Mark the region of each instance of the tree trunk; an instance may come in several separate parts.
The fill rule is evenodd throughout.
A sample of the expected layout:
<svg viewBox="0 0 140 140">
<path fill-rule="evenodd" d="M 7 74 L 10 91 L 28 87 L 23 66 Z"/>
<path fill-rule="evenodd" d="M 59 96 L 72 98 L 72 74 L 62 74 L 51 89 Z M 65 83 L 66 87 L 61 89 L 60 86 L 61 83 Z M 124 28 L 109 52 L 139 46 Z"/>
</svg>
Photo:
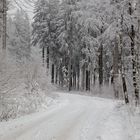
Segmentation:
<svg viewBox="0 0 140 140">
<path fill-rule="evenodd" d="M 56 69 L 55 78 L 55 84 L 59 83 L 58 82 L 58 67 L 56 65 Z"/>
<path fill-rule="evenodd" d="M 131 49 L 132 61 L 132 65 L 133 73 L 132 71 L 133 77 L 133 81 L 134 91 L 135 97 L 135 101 L 136 107 L 139 103 L 139 89 L 137 81 L 138 76 L 137 75 L 138 69 L 137 64 L 137 60 L 135 46 L 135 34 L 134 25 L 131 25 Z M 129 3 L 129 13 L 132 17 L 133 12 L 132 5 L 133 4 Z"/>
<path fill-rule="evenodd" d="M 69 91 L 73 90 L 72 89 L 72 66 L 70 61 L 69 68 Z"/>
<path fill-rule="evenodd" d="M 91 78 L 90 77 L 90 70 L 88 70 L 88 90 L 90 91 Z"/>
<path fill-rule="evenodd" d="M 82 90 L 85 90 L 85 65 L 83 65 L 82 70 L 82 81 L 81 82 Z"/>
<path fill-rule="evenodd" d="M 47 50 L 46 60 L 47 64 L 47 69 L 49 69 L 49 64 L 50 66 L 49 62 L 50 64 L 49 60 L 50 61 L 49 59 L 50 55 L 49 57 L 50 53 L 49 47 L 48 45 Z"/>
<path fill-rule="evenodd" d="M 117 39 L 115 40 L 116 42 L 114 47 L 116 48 L 114 48 L 113 61 L 113 82 L 114 94 L 117 99 L 119 96 L 119 51 Z"/>
<path fill-rule="evenodd" d="M 89 91 L 90 91 L 90 71 L 88 70 L 86 70 L 86 90 Z"/>
<path fill-rule="evenodd" d="M 42 50 L 42 62 L 44 68 L 45 55 L 45 47 L 43 47 Z"/>
<path fill-rule="evenodd" d="M 101 44 L 99 51 L 100 55 L 99 53 L 99 85 L 102 86 L 103 84 L 103 45 Z"/>
<path fill-rule="evenodd" d="M 119 59 L 120 65 L 120 69 L 122 80 L 122 85 L 124 97 L 125 103 L 128 104 L 129 103 L 129 99 L 127 91 L 127 87 L 125 77 L 125 73 L 124 64 L 123 51 L 122 53 L 123 49 L 123 39 L 122 32 L 119 36 L 119 40 L 120 52 Z M 123 26 L 123 16 L 122 14 L 121 26 Z"/>
<path fill-rule="evenodd" d="M 132 64 L 133 74 L 132 72 L 133 76 L 133 82 L 135 97 L 135 101 L 136 105 L 138 105 L 139 99 L 139 91 L 137 81 L 137 74 L 136 61 L 135 57 L 136 57 L 134 53 L 134 46 L 135 46 L 134 42 L 131 42 L 131 50 L 132 60 Z"/>
<path fill-rule="evenodd" d="M 86 71 L 86 89 L 88 92 L 89 88 L 89 73 L 87 69 Z"/>
<path fill-rule="evenodd" d="M 96 69 L 94 69 L 93 79 L 93 83 L 95 87 L 96 81 Z"/>
<path fill-rule="evenodd" d="M 129 99 L 128 96 L 126 83 L 125 76 L 123 74 L 122 78 L 123 88 L 124 96 L 126 105 L 127 104 L 129 103 Z"/>
<path fill-rule="evenodd" d="M 80 66 L 78 64 L 77 75 L 77 90 L 79 90 L 80 80 Z"/>
<path fill-rule="evenodd" d="M 6 0 L 3 0 L 3 4 L 2 2 L 3 6 L 3 10 L 2 8 L 3 16 L 2 15 L 3 19 L 3 28 L 2 41 L 2 47 L 3 51 L 6 51 L 6 36 L 7 28 L 6 30 L 7 24 L 7 5 Z"/>
<path fill-rule="evenodd" d="M 62 66 L 60 66 L 59 71 L 59 84 L 62 88 L 63 86 L 63 82 L 64 84 L 63 77 Z"/>
<path fill-rule="evenodd" d="M 54 83 L 54 64 L 52 64 L 52 68 L 51 75 L 52 79 L 51 77 L 51 83 L 55 84 Z"/>
<path fill-rule="evenodd" d="M 76 88 L 76 72 L 74 68 L 73 73 L 73 87 L 75 91 Z"/>
</svg>

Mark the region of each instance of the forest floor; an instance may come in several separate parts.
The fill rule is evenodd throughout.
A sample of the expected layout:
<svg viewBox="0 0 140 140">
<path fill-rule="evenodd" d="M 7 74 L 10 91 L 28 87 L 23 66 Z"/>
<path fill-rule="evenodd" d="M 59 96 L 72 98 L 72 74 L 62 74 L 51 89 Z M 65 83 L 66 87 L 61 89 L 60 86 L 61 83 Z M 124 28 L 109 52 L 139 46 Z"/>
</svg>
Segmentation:
<svg viewBox="0 0 140 140">
<path fill-rule="evenodd" d="M 122 101 L 118 101 L 113 99 L 104 99 L 104 98 L 84 96 L 66 93 L 54 93 L 60 96 L 54 100 L 58 100 L 48 107 L 30 115 L 27 115 L 17 119 L 6 122 L 0 122 L 0 140 L 140 140 L 134 136 L 134 132 L 131 127 L 130 118 L 126 115 L 128 115 L 127 107 L 123 103 Z"/>
</svg>

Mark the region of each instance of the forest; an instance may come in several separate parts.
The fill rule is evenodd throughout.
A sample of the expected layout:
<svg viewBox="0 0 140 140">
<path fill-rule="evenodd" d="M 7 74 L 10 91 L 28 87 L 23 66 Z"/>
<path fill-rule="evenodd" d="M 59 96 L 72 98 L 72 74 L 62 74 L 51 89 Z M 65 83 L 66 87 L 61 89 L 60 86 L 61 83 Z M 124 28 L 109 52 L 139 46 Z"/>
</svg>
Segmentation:
<svg viewBox="0 0 140 140">
<path fill-rule="evenodd" d="M 131 85 L 134 90 L 135 101 L 138 105 L 139 95 L 139 42 L 139 33 L 140 33 L 139 29 L 140 23 L 139 14 L 140 6 L 136 2 L 126 1 L 112 0 L 96 1 L 90 0 L 86 1 L 78 0 L 71 0 L 59 2 L 59 0 L 54 0 L 48 1 L 42 0 L 36 2 L 35 5 L 34 16 L 32 25 L 33 31 L 32 30 L 33 42 L 32 42 L 34 46 L 38 45 L 42 50 L 42 62 L 44 66 L 47 69 L 51 71 L 51 82 L 67 88 L 69 91 L 74 90 L 84 90 L 89 91 L 94 88 L 97 80 L 100 88 L 104 85 L 108 85 L 111 83 L 114 89 L 114 96 L 118 98 L 123 95 L 126 103 L 129 103 L 127 87 L 127 81 L 131 83 Z"/>
<path fill-rule="evenodd" d="M 84 104 L 84 100 L 81 95 L 86 96 L 85 99 L 90 106 L 90 98 L 97 97 L 105 99 L 111 99 L 113 107 L 115 103 L 122 108 L 127 112 L 126 118 L 133 116 L 130 120 L 134 120 L 134 125 L 139 134 L 140 130 L 140 125 L 138 129 L 136 124 L 140 123 L 139 115 L 140 113 L 140 0 L 0 0 L 0 122 L 7 122 L 12 119 L 17 119 L 23 116 L 29 115 L 34 113 L 44 106 L 51 106 L 64 103 L 67 97 L 67 99 L 73 102 L 81 102 Z M 57 137 L 45 139 L 46 140 L 84 140 L 86 139 L 79 139 L 70 135 L 72 137 L 59 138 Z M 98 136 L 95 138 L 87 138 L 86 140 L 105 140 L 106 137 Z M 140 136 L 138 135 L 135 139 L 133 134 L 129 140 L 139 140 Z M 81 110 L 81 109 L 77 103 L 71 107 Z M 107 140 L 126 140 L 120 138 L 110 139 L 107 136 Z M 22 137 L 13 137 L 13 140 L 22 140 Z M 2 140 L 12 140 L 7 138 L 2 137 Z M 104 101 L 107 110 L 109 108 L 106 102 Z M 26 137 L 27 140 L 32 140 L 33 138 Z M 69 94 L 65 98 L 64 92 Z M 92 104 L 89 108 L 94 110 Z M 100 102 L 96 105 L 102 106 Z M 62 96 L 64 101 L 61 101 Z"/>
</svg>

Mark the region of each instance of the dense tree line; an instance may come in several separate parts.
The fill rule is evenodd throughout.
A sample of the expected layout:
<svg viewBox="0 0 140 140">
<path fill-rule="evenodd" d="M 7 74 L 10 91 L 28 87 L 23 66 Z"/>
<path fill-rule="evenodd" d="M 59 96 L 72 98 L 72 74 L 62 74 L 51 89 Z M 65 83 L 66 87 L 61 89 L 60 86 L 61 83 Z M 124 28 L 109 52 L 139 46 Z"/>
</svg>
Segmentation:
<svg viewBox="0 0 140 140">
<path fill-rule="evenodd" d="M 62 86 L 66 86 L 69 90 L 76 89 L 89 90 L 96 82 L 97 77 L 98 79 L 100 87 L 104 84 L 109 84 L 110 78 L 114 88 L 115 97 L 119 97 L 120 91 L 122 88 L 122 93 L 124 93 L 126 103 L 128 103 L 128 96 L 127 89 L 126 78 L 131 72 L 132 78 L 136 101 L 139 99 L 139 77 L 139 48 L 139 27 L 140 21 L 138 13 L 140 8 L 138 1 L 129 1 L 125 0 L 121 1 L 111 0 L 98 1 L 70 0 L 62 0 L 61 2 L 58 0 L 39 0 L 35 3 L 34 20 L 32 25 L 33 29 L 33 45 L 39 45 L 42 50 L 42 55 L 43 65 L 51 70 L 52 83 L 60 84 Z"/>
<path fill-rule="evenodd" d="M 34 21 L 33 26 L 33 44 L 35 45 L 38 43 L 42 49 L 42 53 L 43 63 L 46 55 L 47 68 L 49 68 L 49 59 L 51 59 L 52 67 L 52 83 L 54 83 L 54 77 L 55 77 L 56 84 L 58 81 L 61 86 L 67 84 L 70 91 L 73 87 L 75 89 L 79 89 L 80 85 L 80 80 L 83 89 L 90 90 L 90 84 L 91 78 L 90 80 L 91 75 L 95 77 L 96 68 L 94 68 L 96 63 L 96 57 L 98 49 L 98 42 L 97 38 L 96 31 L 92 30 L 89 23 L 85 23 L 81 10 L 85 10 L 84 9 L 83 5 L 81 5 L 80 1 L 64 1 L 61 3 L 58 1 L 47 1 L 43 0 L 37 2 L 36 5 Z M 56 75 L 54 76 L 54 69 L 55 67 Z M 103 79 L 102 75 L 100 79 Z M 43 7 L 42 9 L 39 7 Z"/>
</svg>

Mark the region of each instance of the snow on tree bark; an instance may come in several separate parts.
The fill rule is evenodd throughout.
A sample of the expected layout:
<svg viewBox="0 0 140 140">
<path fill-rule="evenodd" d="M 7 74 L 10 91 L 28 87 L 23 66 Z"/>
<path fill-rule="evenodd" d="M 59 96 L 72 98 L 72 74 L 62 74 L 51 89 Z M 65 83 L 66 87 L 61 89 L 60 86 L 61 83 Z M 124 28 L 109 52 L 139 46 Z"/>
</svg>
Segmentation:
<svg viewBox="0 0 140 140">
<path fill-rule="evenodd" d="M 139 91 L 138 82 L 137 84 L 138 80 L 137 78 L 138 78 L 137 74 L 138 72 L 137 61 L 136 52 L 136 48 L 135 44 L 136 46 L 135 39 L 135 35 L 136 35 L 133 23 L 131 26 L 131 31 L 130 35 L 131 39 L 131 48 L 132 62 L 132 67 L 133 71 L 132 69 L 133 79 L 134 92 L 135 96 L 135 104 L 138 105 L 139 101 Z M 129 13 L 131 17 L 133 15 L 133 11 L 134 9 L 132 7 L 132 3 L 129 2 Z"/>
</svg>

